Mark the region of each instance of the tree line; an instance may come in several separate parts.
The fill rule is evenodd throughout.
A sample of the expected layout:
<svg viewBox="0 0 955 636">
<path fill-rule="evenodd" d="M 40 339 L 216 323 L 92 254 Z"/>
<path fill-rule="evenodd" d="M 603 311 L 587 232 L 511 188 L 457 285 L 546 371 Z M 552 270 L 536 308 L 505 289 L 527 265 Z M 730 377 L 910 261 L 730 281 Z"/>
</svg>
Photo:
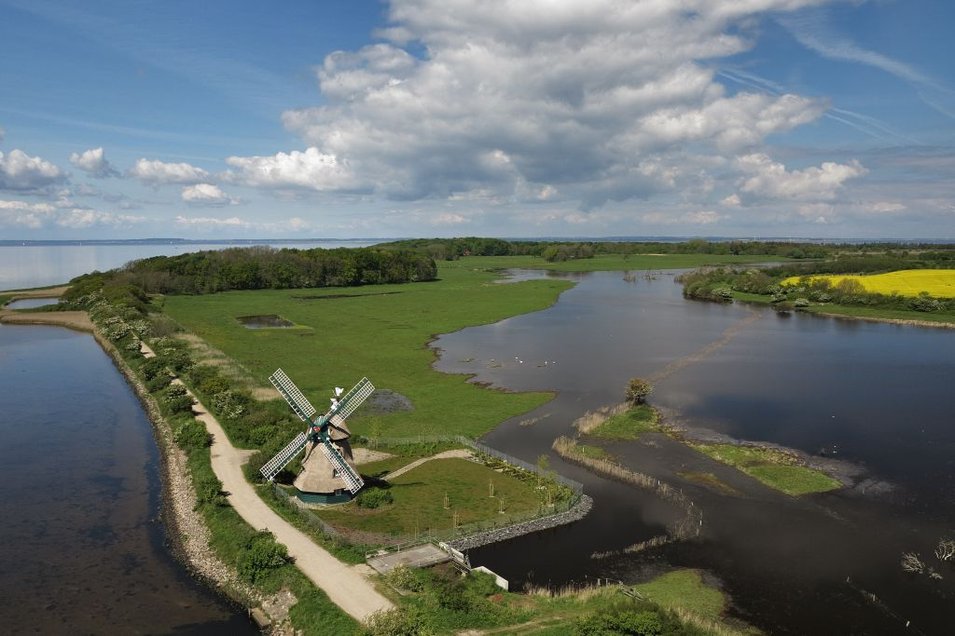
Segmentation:
<svg viewBox="0 0 955 636">
<path fill-rule="evenodd" d="M 882 256 L 893 258 L 924 257 L 928 260 L 955 262 L 955 247 L 931 244 L 870 243 L 864 244 L 799 242 L 763 240 L 717 240 L 693 239 L 679 242 L 665 241 L 630 241 L 596 240 L 563 241 L 549 240 L 511 240 L 477 237 L 459 237 L 455 238 L 426 238 L 402 240 L 381 244 L 375 247 L 387 249 L 410 249 L 425 253 L 437 260 L 454 260 L 467 256 L 539 256 L 550 262 L 591 257 L 601 254 L 694 254 L 775 256 L 798 260 L 831 258 L 837 255 L 853 255 L 863 258 Z"/>
<path fill-rule="evenodd" d="M 338 287 L 374 284 L 432 281 L 438 277 L 435 260 L 423 252 L 407 249 L 348 248 L 302 250 L 290 248 L 250 247 L 196 252 L 173 256 L 159 256 L 133 261 L 120 268 L 106 272 L 94 272 L 73 279 L 66 300 L 78 298 L 99 290 L 109 302 L 119 302 L 144 310 L 149 294 L 203 294 L 234 290 Z"/>
<path fill-rule="evenodd" d="M 909 269 L 947 269 L 953 267 L 951 257 L 955 252 L 945 250 L 902 254 L 848 255 L 811 263 L 788 263 L 763 269 L 730 267 L 704 268 L 681 275 L 677 279 L 683 286 L 683 295 L 688 298 L 721 302 L 732 302 L 737 292 L 767 296 L 769 301 L 780 308 L 806 308 L 811 303 L 828 303 L 925 312 L 943 311 L 955 308 L 955 300 L 934 297 L 924 292 L 916 297 L 868 292 L 857 280 L 847 279 L 834 284 L 830 280 L 811 277 L 826 274 L 872 274 Z M 798 284 L 782 285 L 782 281 L 791 277 L 800 277 Z"/>
</svg>

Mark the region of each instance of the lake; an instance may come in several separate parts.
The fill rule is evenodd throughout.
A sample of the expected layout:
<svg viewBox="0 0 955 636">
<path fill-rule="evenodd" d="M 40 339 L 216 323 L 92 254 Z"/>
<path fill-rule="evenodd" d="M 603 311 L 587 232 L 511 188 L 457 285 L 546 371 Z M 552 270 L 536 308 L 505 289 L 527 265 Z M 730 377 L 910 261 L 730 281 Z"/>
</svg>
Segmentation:
<svg viewBox="0 0 955 636">
<path fill-rule="evenodd" d="M 558 390 L 553 402 L 501 425 L 484 438 L 489 445 L 532 462 L 547 453 L 554 469 L 585 484 L 596 505 L 582 522 L 471 551 L 471 563 L 486 565 L 516 583 L 556 585 L 606 578 L 637 582 L 670 566 L 703 568 L 733 597 L 732 613 L 772 633 L 901 633 L 909 620 L 912 633 L 949 634 L 955 614 L 955 566 L 936 560 L 932 553 L 940 537 L 955 538 L 955 404 L 955 332 L 799 315 L 780 316 L 770 309 L 686 301 L 670 272 L 625 280 L 620 272 L 571 275 L 578 284 L 547 310 L 442 336 L 433 345 L 441 351 L 436 369 L 474 375 L 474 381 L 509 390 Z M 626 547 L 661 533 L 678 513 L 648 492 L 610 481 L 561 460 L 549 447 L 557 435 L 573 435 L 572 422 L 586 411 L 621 402 L 627 380 L 637 375 L 655 381 L 651 400 L 672 422 L 741 439 L 773 443 L 844 459 L 860 469 L 854 489 L 799 498 L 784 496 L 663 436 L 604 445 L 622 464 L 680 487 L 704 512 L 702 537 L 634 555 L 618 554 Z M 943 579 L 905 574 L 899 565 L 903 552 L 917 552 Z M 680 475 L 710 471 L 737 491 L 721 495 Z M 549 275 L 524 272 L 523 279 Z"/>
<path fill-rule="evenodd" d="M 135 395 L 92 336 L 57 327 L 0 325 L 0 467 L 0 520 L 0 620 L 4 633 L 126 633 L 257 634 L 243 610 L 224 601 L 190 576 L 169 552 L 167 534 L 160 517 L 160 457 L 149 422 Z"/>
</svg>

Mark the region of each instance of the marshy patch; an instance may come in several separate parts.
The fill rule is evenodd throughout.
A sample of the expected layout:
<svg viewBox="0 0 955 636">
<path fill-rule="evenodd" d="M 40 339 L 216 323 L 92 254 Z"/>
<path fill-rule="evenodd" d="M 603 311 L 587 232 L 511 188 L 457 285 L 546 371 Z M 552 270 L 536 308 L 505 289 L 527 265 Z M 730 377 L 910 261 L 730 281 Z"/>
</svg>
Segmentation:
<svg viewBox="0 0 955 636">
<path fill-rule="evenodd" d="M 387 389 L 379 389 L 369 397 L 365 404 L 364 408 L 370 412 L 376 414 L 384 414 L 402 411 L 410 411 L 414 408 L 410 399 L 403 395 L 394 391 Z"/>
<path fill-rule="evenodd" d="M 248 329 L 292 328 L 296 325 L 292 322 L 287 320 L 278 315 L 272 314 L 270 315 L 261 315 L 239 316 L 236 318 L 242 325 Z"/>
</svg>

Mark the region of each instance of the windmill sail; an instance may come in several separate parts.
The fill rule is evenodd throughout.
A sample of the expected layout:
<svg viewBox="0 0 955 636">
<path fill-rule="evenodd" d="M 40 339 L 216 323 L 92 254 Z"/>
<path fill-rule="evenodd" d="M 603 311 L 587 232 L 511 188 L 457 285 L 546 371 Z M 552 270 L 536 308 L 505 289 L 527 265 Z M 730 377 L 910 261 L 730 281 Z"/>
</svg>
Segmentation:
<svg viewBox="0 0 955 636">
<path fill-rule="evenodd" d="M 326 468 L 330 465 L 333 479 L 342 481 L 353 496 L 363 487 L 364 483 L 359 473 L 349 462 L 351 454 L 347 439 L 351 436 L 344 422 L 374 391 L 375 387 L 367 378 L 363 378 L 347 393 L 340 400 L 333 398 L 331 407 L 325 414 L 316 417 L 317 411 L 300 390 L 288 377 L 282 369 L 278 369 L 268 378 L 274 387 L 279 391 L 296 414 L 309 425 L 308 429 L 300 434 L 281 451 L 260 469 L 261 474 L 270 481 L 307 446 L 310 440 L 321 449 L 322 455 L 327 461 Z M 295 484 L 302 492 L 323 492 L 322 486 L 313 481 L 322 470 L 310 469 L 310 456 L 305 459 L 305 465 Z M 348 460 L 339 447 L 348 455 Z M 340 393 L 342 389 L 336 389 L 336 393 Z"/>
<path fill-rule="evenodd" d="M 305 422 L 311 423 L 311 419 L 317 411 L 307 399 L 297 386 L 292 382 L 281 368 L 273 373 L 269 378 L 274 387 L 280 392 L 296 414 Z"/>
<path fill-rule="evenodd" d="M 344 481 L 349 491 L 354 494 L 360 490 L 364 484 L 360 475 L 346 462 L 344 458 L 334 445 L 327 441 L 320 443 L 320 449 Z"/>
<path fill-rule="evenodd" d="M 363 378 L 347 393 L 329 413 L 328 422 L 332 425 L 349 434 L 347 430 L 343 428 L 344 420 L 358 408 L 374 391 L 375 387 L 367 378 Z"/>
<path fill-rule="evenodd" d="M 261 467 L 260 472 L 266 480 L 270 481 L 305 447 L 307 439 L 307 432 L 302 432 L 294 439 L 281 451 L 268 462 Z"/>
</svg>

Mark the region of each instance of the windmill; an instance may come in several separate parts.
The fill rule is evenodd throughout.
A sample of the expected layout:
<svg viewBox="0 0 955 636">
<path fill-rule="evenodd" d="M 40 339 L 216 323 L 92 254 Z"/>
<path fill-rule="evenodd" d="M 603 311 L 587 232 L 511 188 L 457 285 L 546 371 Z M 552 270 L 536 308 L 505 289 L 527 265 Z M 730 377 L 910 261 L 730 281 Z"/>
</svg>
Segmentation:
<svg viewBox="0 0 955 636">
<path fill-rule="evenodd" d="M 342 396 L 343 389 L 337 387 L 329 409 L 325 414 L 318 416 L 317 411 L 281 368 L 268 378 L 274 387 L 281 393 L 294 412 L 308 425 L 307 429 L 294 438 L 289 444 L 259 470 L 269 482 L 304 449 L 303 469 L 294 483 L 302 501 L 326 503 L 349 500 L 365 484 L 353 464 L 351 449 L 348 440 L 351 434 L 345 423 L 346 418 L 358 408 L 375 389 L 367 378 L 363 378 L 349 391 Z"/>
</svg>

